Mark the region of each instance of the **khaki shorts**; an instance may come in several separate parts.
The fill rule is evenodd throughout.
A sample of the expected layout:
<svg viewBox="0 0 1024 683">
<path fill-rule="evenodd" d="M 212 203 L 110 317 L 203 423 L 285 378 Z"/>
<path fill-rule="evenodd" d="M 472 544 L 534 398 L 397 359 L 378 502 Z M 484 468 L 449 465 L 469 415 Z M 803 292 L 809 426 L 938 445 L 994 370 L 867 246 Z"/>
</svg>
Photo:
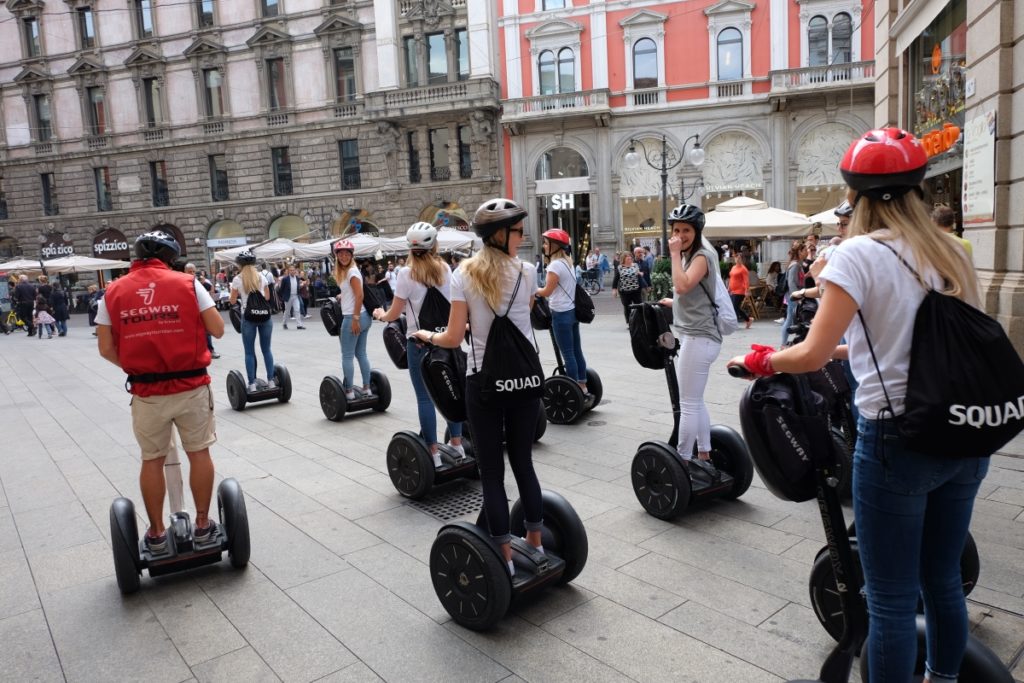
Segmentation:
<svg viewBox="0 0 1024 683">
<path fill-rule="evenodd" d="M 213 395 L 211 385 L 209 384 L 187 391 L 169 395 L 144 397 L 133 396 L 131 403 L 133 430 L 142 453 L 143 461 L 167 456 L 171 443 L 172 425 L 177 426 L 182 448 L 188 453 L 200 451 L 207 448 L 216 442 Z"/>
</svg>

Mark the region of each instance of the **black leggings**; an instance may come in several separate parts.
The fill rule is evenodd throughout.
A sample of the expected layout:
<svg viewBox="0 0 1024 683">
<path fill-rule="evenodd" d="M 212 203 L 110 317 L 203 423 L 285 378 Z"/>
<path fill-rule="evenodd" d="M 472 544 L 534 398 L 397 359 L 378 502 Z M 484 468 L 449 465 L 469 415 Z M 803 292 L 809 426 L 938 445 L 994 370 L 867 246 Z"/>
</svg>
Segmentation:
<svg viewBox="0 0 1024 683">
<path fill-rule="evenodd" d="M 637 290 L 626 292 L 619 290 L 619 295 L 624 311 L 625 319 L 628 325 L 631 311 L 630 305 L 641 304 L 643 298 L 641 289 L 637 289 Z"/>
<path fill-rule="evenodd" d="M 504 407 L 486 407 L 482 405 L 478 378 L 471 374 L 467 379 L 466 404 L 474 451 L 480 471 L 485 513 L 489 532 L 498 544 L 510 541 L 510 522 L 509 507 L 504 486 L 504 464 L 502 440 L 505 436 L 509 462 L 516 481 L 523 507 L 527 530 L 540 530 L 543 518 L 541 489 L 532 462 L 532 447 L 539 412 L 541 408 L 540 399 L 530 399 L 514 406 Z"/>
<path fill-rule="evenodd" d="M 749 319 L 749 315 L 742 309 L 742 304 L 745 298 L 745 294 L 738 294 L 730 293 L 730 296 L 738 321 L 745 322 Z"/>
</svg>

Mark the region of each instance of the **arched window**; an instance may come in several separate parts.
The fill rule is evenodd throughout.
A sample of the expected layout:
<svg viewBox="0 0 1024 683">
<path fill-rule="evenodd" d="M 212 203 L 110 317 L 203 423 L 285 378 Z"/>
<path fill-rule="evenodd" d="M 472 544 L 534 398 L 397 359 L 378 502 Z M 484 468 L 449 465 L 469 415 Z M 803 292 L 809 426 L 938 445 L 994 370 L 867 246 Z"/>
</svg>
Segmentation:
<svg viewBox="0 0 1024 683">
<path fill-rule="evenodd" d="M 558 54 L 558 92 L 563 93 L 570 93 L 575 91 L 575 61 L 573 51 L 569 48 L 562 48 Z"/>
<path fill-rule="evenodd" d="M 576 177 L 589 177 L 588 165 L 583 157 L 573 149 L 565 147 L 558 147 L 545 152 L 537 163 L 536 172 L 536 180 L 545 180 Z"/>
<path fill-rule="evenodd" d="M 633 47 L 633 89 L 653 88 L 658 87 L 657 47 L 654 41 L 648 38 L 643 38 L 635 43 Z"/>
<path fill-rule="evenodd" d="M 828 30 L 827 21 L 824 16 L 814 16 L 808 24 L 808 66 L 826 66 L 829 62 Z"/>
<path fill-rule="evenodd" d="M 832 27 L 832 47 L 831 45 L 832 64 L 847 63 L 851 62 L 852 56 L 851 45 L 852 27 L 852 23 L 850 15 L 845 13 L 839 13 L 833 18 Z"/>
<path fill-rule="evenodd" d="M 717 42 L 718 54 L 718 81 L 742 79 L 743 75 L 743 42 L 742 35 L 739 30 L 731 27 L 723 30 L 718 34 Z"/>
<path fill-rule="evenodd" d="M 554 94 L 556 92 L 555 61 L 553 51 L 547 50 L 540 53 L 538 60 L 540 83 L 540 95 L 546 95 Z"/>
</svg>

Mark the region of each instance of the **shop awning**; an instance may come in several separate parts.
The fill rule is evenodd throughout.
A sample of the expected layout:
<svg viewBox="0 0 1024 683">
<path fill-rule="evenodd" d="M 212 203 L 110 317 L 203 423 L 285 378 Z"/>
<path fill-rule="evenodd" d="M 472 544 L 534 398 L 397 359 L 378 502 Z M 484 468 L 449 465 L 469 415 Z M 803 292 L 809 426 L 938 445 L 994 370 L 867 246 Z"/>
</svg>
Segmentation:
<svg viewBox="0 0 1024 683">
<path fill-rule="evenodd" d="M 42 264 L 49 273 L 66 273 L 95 272 L 105 270 L 116 270 L 129 268 L 132 264 L 127 261 L 122 261 L 89 257 L 76 255 L 47 260 Z"/>
</svg>

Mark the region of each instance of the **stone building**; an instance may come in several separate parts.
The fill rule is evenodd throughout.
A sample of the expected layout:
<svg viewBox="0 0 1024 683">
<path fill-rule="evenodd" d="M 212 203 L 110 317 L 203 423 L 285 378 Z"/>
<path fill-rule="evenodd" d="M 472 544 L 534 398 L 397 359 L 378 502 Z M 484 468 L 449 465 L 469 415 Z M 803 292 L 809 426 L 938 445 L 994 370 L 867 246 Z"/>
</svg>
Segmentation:
<svg viewBox="0 0 1024 683">
<path fill-rule="evenodd" d="M 497 141 L 498 75 L 491 3 L 448 0 L 196 0 L 161 4 L 150 0 L 5 0 L 0 23 L 0 257 L 68 253 L 124 257 L 135 235 L 159 225 L 176 234 L 189 259 L 207 263 L 212 249 L 281 236 L 311 240 L 358 230 L 400 235 L 413 220 L 422 219 L 459 227 L 481 200 L 500 192 L 500 149 Z"/>
</svg>

